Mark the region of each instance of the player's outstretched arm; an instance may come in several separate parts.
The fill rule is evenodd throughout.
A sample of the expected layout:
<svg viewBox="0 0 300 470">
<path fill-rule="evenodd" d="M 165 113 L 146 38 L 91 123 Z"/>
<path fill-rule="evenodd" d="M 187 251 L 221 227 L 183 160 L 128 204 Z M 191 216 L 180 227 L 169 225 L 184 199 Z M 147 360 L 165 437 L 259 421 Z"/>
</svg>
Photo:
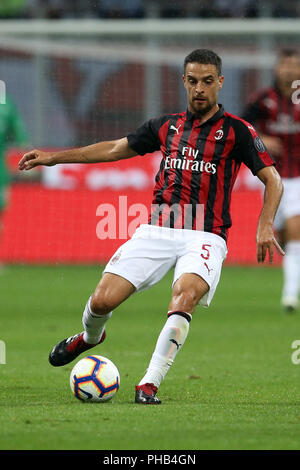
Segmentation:
<svg viewBox="0 0 300 470">
<path fill-rule="evenodd" d="M 263 207 L 259 219 L 256 236 L 257 252 L 257 261 L 260 263 L 265 261 L 267 253 L 269 253 L 269 262 L 272 263 L 273 261 L 274 246 L 281 255 L 285 254 L 275 237 L 273 229 L 273 223 L 275 215 L 283 193 L 283 187 L 281 179 L 277 171 L 273 166 L 262 168 L 257 174 L 258 178 L 265 184 L 264 201 Z"/>
<path fill-rule="evenodd" d="M 129 147 L 127 137 L 116 140 L 101 142 L 84 147 L 55 152 L 46 152 L 39 150 L 33 150 L 25 153 L 19 162 L 19 170 L 29 170 L 40 165 L 51 166 L 62 163 L 87 163 L 110 162 L 133 157 L 137 155 L 137 153 Z"/>
</svg>

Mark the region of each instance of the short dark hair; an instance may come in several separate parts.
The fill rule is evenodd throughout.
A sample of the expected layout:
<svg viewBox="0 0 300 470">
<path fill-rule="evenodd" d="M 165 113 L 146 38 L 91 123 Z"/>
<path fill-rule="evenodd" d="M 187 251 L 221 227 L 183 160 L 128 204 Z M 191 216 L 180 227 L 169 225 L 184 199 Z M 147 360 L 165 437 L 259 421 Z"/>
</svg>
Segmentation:
<svg viewBox="0 0 300 470">
<path fill-rule="evenodd" d="M 294 57 L 300 57 L 299 55 L 299 51 L 295 48 L 288 48 L 288 47 L 280 50 L 277 57 L 278 61 L 285 58 Z"/>
<path fill-rule="evenodd" d="M 190 63 L 209 64 L 215 65 L 216 68 L 219 76 L 222 74 L 222 61 L 220 57 L 213 51 L 208 49 L 196 49 L 186 56 L 184 62 L 184 72 L 185 74 L 187 64 Z"/>
<path fill-rule="evenodd" d="M 290 57 L 297 57 L 299 60 L 300 58 L 299 52 L 295 49 L 291 47 L 287 47 L 285 48 L 280 50 L 277 55 L 277 62 L 279 62 L 283 59 L 286 59 Z"/>
</svg>

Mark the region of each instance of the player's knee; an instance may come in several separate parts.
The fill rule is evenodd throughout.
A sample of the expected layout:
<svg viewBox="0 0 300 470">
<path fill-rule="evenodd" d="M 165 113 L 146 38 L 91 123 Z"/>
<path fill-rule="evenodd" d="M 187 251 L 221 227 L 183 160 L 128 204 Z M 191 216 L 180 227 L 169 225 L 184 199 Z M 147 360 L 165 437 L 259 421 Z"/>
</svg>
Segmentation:
<svg viewBox="0 0 300 470">
<path fill-rule="evenodd" d="M 112 311 L 115 307 L 113 300 L 107 291 L 107 290 L 99 291 L 101 292 L 98 291 L 93 294 L 91 298 L 90 306 L 92 311 L 93 312 L 98 315 L 105 315 Z"/>
<path fill-rule="evenodd" d="M 208 284 L 202 279 L 197 278 L 197 282 L 189 282 L 191 281 L 190 277 L 183 276 L 176 282 L 174 286 L 171 304 L 171 310 L 176 309 L 192 313 L 202 297 L 206 294 L 209 288 Z"/>
<path fill-rule="evenodd" d="M 176 307 L 180 310 L 186 311 L 190 313 L 193 311 L 199 300 L 199 295 L 195 289 L 191 288 L 190 289 L 178 291 L 173 293 L 172 300 L 172 304 L 176 305 Z"/>
</svg>

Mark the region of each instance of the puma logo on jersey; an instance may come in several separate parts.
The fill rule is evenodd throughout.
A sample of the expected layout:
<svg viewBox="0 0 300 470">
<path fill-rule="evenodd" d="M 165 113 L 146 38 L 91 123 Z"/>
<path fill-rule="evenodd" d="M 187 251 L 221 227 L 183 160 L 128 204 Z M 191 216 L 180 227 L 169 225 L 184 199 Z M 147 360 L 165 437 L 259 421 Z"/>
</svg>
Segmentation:
<svg viewBox="0 0 300 470">
<path fill-rule="evenodd" d="M 170 128 L 170 130 L 175 130 L 178 136 L 179 133 L 179 130 L 181 126 L 180 124 L 178 127 L 178 128 L 173 125 L 171 125 Z"/>
</svg>

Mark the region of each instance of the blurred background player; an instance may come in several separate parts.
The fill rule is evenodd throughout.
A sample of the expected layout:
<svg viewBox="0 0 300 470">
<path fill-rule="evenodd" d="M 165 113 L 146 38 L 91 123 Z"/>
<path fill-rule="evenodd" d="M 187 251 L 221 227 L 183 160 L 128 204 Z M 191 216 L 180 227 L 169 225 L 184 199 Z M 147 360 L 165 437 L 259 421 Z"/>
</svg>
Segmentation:
<svg viewBox="0 0 300 470">
<path fill-rule="evenodd" d="M 300 106 L 293 97 L 295 90 L 292 85 L 294 81 L 300 79 L 300 61 L 299 52 L 294 49 L 285 49 L 280 52 L 274 70 L 274 83 L 269 88 L 261 90 L 246 108 L 243 117 L 247 121 L 255 125 L 262 139 L 277 162 L 277 169 L 283 179 L 284 193 L 274 223 L 280 242 L 285 245 L 285 255 L 283 262 L 284 281 L 281 301 L 283 308 L 287 311 L 294 311 L 298 306 L 299 302 L 300 276 Z"/>
<path fill-rule="evenodd" d="M 10 182 L 11 176 L 8 170 L 5 158 L 8 147 L 12 145 L 18 146 L 22 146 L 26 145 L 28 141 L 28 137 L 23 120 L 16 106 L 6 93 L 2 100 L 1 98 L 0 109 L 0 239 L 1 241 L 3 212 L 8 202 L 8 187 Z"/>
</svg>

